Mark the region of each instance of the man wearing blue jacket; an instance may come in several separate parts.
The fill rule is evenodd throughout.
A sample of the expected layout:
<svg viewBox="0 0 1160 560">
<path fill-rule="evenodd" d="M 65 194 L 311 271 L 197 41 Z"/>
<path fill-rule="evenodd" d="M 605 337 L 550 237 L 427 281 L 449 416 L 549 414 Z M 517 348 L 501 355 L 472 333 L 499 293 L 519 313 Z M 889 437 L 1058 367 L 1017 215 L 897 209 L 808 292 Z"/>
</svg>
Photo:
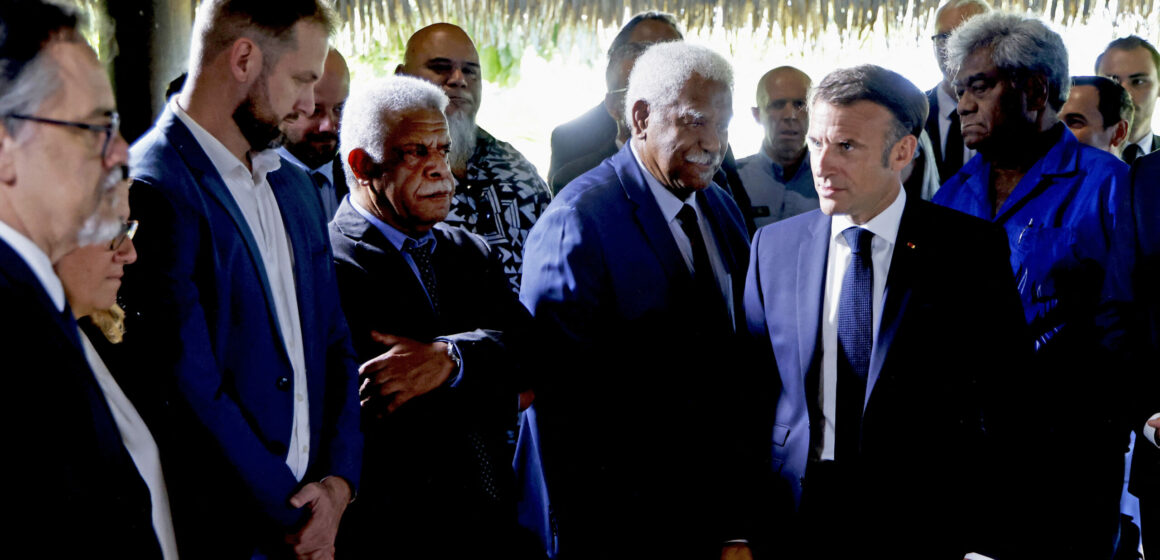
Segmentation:
<svg viewBox="0 0 1160 560">
<path fill-rule="evenodd" d="M 1106 303 L 1125 296 L 1131 266 L 1132 229 L 1127 166 L 1110 154 L 1080 144 L 1057 116 L 1068 95 L 1067 52 L 1060 37 L 1036 19 L 995 12 L 973 18 L 951 36 L 948 46 L 965 145 L 979 153 L 941 187 L 935 202 L 999 224 L 1007 231 L 1010 255 L 1027 322 L 1035 338 L 1034 381 L 1022 396 L 1028 416 L 1027 445 L 1038 451 L 1034 467 L 1016 474 L 1040 488 L 1027 496 L 1036 509 L 1027 513 L 1028 521 L 1041 521 L 1037 549 L 1066 557 L 1111 558 L 1117 543 L 1119 500 L 1129 433 L 1136 424 L 1123 417 L 1124 394 L 1136 373 L 1125 367 L 1115 346 L 1122 323 Z"/>
</svg>

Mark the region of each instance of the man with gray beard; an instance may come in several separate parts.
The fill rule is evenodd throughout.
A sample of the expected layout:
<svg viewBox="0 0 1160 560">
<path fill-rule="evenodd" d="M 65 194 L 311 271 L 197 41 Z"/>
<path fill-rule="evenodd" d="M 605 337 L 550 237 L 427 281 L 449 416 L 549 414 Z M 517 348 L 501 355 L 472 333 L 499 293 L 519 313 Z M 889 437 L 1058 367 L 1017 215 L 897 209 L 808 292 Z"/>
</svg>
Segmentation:
<svg viewBox="0 0 1160 560">
<path fill-rule="evenodd" d="M 514 290 L 519 290 L 523 247 L 532 226 L 550 202 L 551 196 L 547 185 L 530 162 L 508 143 L 498 140 L 476 125 L 475 120 L 481 101 L 482 77 L 478 54 L 470 37 L 459 27 L 445 23 L 437 23 L 419 30 L 408 39 L 403 63 L 397 67 L 395 73 L 416 76 L 440 86 L 450 99 L 446 112 L 452 144 L 448 162 L 456 181 L 456 189 L 450 213 L 444 221 L 450 225 L 462 227 L 482 237 L 501 255 L 505 274 Z"/>
</svg>

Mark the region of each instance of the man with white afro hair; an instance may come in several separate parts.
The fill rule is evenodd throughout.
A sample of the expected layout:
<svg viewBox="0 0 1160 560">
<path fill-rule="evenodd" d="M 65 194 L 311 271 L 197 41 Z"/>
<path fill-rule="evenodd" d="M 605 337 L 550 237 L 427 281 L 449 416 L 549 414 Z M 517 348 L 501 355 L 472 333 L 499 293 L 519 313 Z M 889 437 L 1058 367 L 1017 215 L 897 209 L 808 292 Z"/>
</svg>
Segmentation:
<svg viewBox="0 0 1160 560">
<path fill-rule="evenodd" d="M 365 485 L 343 520 L 343 532 L 337 546 L 339 558 L 417 558 L 429 555 L 431 544 L 439 541 L 439 557 L 528 559 L 543 556 L 543 550 L 517 526 L 515 477 L 506 440 L 518 412 L 518 353 L 512 349 L 531 328 L 530 318 L 507 282 L 499 252 L 476 235 L 445 223 L 455 186 L 448 160 L 453 141 L 444 112 L 449 99 L 437 86 L 416 78 L 399 76 L 370 82 L 349 98 L 340 131 L 344 162 L 351 190 L 329 225 L 339 291 L 360 366 Z M 447 512 L 454 512 L 454 539 L 447 539 Z"/>
<path fill-rule="evenodd" d="M 533 313 L 541 335 L 554 342 L 554 362 L 543 370 L 536 396 L 545 472 L 558 524 L 560 558 L 747 558 L 754 515 L 743 501 L 762 503 L 752 479 L 769 441 L 737 415 L 754 409 L 743 377 L 753 372 L 751 353 L 738 333 L 746 330 L 741 298 L 749 251 L 747 228 L 738 205 L 711 180 L 727 149 L 727 128 L 732 115 L 732 70 L 723 57 L 705 48 L 684 43 L 662 43 L 649 48 L 637 61 L 630 76 L 624 113 L 633 133 L 621 150 L 563 188 L 531 231 L 526 249 L 521 299 Z M 740 440 L 747 434 L 756 436 L 744 446 Z"/>
</svg>

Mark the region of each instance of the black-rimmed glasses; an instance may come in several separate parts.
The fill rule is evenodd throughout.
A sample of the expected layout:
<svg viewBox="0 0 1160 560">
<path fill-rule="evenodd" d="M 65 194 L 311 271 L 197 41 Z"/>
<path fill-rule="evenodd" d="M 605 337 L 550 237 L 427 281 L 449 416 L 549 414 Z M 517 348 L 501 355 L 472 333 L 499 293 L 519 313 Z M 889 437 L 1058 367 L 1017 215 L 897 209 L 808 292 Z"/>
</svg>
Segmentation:
<svg viewBox="0 0 1160 560">
<path fill-rule="evenodd" d="M 120 233 L 114 238 L 110 244 L 110 251 L 117 251 L 125 241 L 133 239 L 138 228 L 139 222 L 136 220 L 129 220 L 123 224 Z"/>
<path fill-rule="evenodd" d="M 116 133 L 119 129 L 120 119 L 118 113 L 115 112 L 110 115 L 110 122 L 106 124 L 96 124 L 72 121 L 67 121 L 45 118 L 36 116 L 12 113 L 5 116 L 9 118 L 59 126 L 67 126 L 104 134 L 105 136 L 101 151 L 101 155 L 102 159 L 106 159 L 108 155 L 108 150 Z"/>
</svg>

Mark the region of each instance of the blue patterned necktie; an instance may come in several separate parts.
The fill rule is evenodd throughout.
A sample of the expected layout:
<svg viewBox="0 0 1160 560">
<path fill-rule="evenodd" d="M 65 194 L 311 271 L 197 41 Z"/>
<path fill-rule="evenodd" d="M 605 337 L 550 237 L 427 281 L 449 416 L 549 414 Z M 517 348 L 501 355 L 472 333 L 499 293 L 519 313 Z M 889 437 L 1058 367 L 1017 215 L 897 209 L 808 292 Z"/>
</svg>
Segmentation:
<svg viewBox="0 0 1160 560">
<path fill-rule="evenodd" d="M 837 400 L 835 430 L 835 458 L 839 460 L 851 460 L 856 458 L 859 452 L 861 420 L 872 345 L 872 305 L 873 269 L 871 255 L 871 244 L 874 234 L 868 230 L 858 227 L 851 227 L 841 232 L 852 251 L 849 267 L 843 278 L 839 299 L 838 320 Z"/>
<path fill-rule="evenodd" d="M 403 251 L 410 255 L 420 273 L 420 277 L 431 303 L 433 309 L 437 314 L 439 310 L 439 302 L 436 281 L 431 253 L 432 243 L 426 242 L 419 244 L 413 239 L 408 238 L 404 243 Z"/>
</svg>

